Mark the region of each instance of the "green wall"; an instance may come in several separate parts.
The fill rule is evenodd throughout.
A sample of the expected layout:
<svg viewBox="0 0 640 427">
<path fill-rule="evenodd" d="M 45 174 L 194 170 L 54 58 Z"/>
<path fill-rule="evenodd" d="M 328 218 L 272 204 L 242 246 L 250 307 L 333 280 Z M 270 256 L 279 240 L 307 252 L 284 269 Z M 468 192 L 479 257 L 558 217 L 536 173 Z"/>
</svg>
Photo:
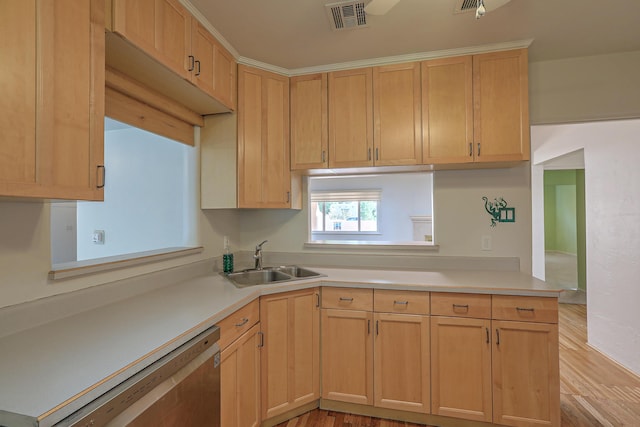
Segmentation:
<svg viewBox="0 0 640 427">
<path fill-rule="evenodd" d="M 577 255 L 578 269 L 578 287 L 584 290 L 586 286 L 586 255 L 584 179 L 584 170 L 546 170 L 544 174 L 545 231 L 545 250 L 562 252 Z"/>
</svg>

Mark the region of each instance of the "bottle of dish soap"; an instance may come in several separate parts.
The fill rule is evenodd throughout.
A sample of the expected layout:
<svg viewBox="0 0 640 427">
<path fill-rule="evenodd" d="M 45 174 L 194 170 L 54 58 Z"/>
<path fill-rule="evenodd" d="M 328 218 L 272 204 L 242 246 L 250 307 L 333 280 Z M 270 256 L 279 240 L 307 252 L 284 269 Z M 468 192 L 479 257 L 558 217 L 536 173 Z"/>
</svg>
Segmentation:
<svg viewBox="0 0 640 427">
<path fill-rule="evenodd" d="M 224 247 L 225 252 L 223 255 L 223 272 L 226 273 L 232 273 L 234 268 L 234 264 L 233 253 L 230 252 L 230 247 L 229 249 L 228 241 L 225 241 L 225 249 Z"/>
</svg>

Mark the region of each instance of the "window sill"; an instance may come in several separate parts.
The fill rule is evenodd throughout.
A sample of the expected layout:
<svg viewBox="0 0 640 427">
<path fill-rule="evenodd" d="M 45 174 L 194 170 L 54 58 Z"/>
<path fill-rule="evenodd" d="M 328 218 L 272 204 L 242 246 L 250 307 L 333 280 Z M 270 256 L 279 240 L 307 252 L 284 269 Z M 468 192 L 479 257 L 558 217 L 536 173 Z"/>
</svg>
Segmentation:
<svg viewBox="0 0 640 427">
<path fill-rule="evenodd" d="M 65 279 L 79 276 L 99 273 L 107 271 L 167 260 L 200 253 L 203 251 L 203 247 L 184 247 L 168 248 L 150 251 L 141 252 L 87 260 L 65 263 L 53 265 L 48 277 L 53 280 Z"/>
<path fill-rule="evenodd" d="M 321 241 L 305 242 L 304 248 L 323 249 L 341 249 L 374 250 L 383 250 L 406 251 L 435 252 L 439 250 L 439 246 L 430 242 L 410 241 L 405 242 L 375 241 L 369 241 L 347 240 L 342 241 L 334 240 L 325 240 Z"/>
</svg>

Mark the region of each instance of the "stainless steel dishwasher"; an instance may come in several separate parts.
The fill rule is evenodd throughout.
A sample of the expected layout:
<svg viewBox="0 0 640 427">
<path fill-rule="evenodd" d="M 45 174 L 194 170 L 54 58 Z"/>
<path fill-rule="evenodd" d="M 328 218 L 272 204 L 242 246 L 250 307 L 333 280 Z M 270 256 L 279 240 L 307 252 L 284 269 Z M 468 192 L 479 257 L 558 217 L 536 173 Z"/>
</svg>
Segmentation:
<svg viewBox="0 0 640 427">
<path fill-rule="evenodd" d="M 217 343 L 220 335 L 219 327 L 214 326 L 195 337 L 57 424 L 53 427 L 192 427 L 220 427 L 220 349 Z"/>
</svg>

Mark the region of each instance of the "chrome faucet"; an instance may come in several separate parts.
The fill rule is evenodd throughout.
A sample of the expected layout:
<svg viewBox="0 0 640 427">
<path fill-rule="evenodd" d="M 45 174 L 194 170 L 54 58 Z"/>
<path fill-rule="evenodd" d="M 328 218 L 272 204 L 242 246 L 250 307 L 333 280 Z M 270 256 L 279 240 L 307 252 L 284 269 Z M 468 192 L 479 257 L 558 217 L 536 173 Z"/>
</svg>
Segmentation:
<svg viewBox="0 0 640 427">
<path fill-rule="evenodd" d="M 266 242 L 267 244 L 268 240 L 264 240 L 264 241 L 257 245 L 255 249 L 254 257 L 255 263 L 255 270 L 262 270 L 262 247 Z"/>
</svg>

